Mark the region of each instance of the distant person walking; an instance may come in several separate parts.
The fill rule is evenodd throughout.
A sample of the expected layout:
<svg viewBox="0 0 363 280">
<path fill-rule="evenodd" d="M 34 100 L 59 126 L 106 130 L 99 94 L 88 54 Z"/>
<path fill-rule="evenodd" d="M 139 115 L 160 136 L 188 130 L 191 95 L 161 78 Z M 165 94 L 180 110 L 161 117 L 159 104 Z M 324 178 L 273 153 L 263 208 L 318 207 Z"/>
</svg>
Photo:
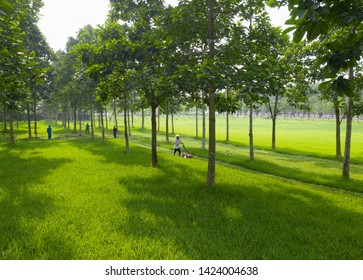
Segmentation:
<svg viewBox="0 0 363 280">
<path fill-rule="evenodd" d="M 117 130 L 116 126 L 114 126 L 113 131 L 114 138 L 116 138 Z"/>
<path fill-rule="evenodd" d="M 89 134 L 90 132 L 90 127 L 88 123 L 86 125 L 86 133 Z"/>
<path fill-rule="evenodd" d="M 181 139 L 179 134 L 178 133 L 175 137 L 174 144 L 174 157 L 177 151 L 179 155 L 180 158 L 181 152 L 180 144 L 184 144 L 183 143 Z"/>
<path fill-rule="evenodd" d="M 52 136 L 52 129 L 50 124 L 48 128 L 47 127 L 48 140 L 50 140 Z"/>
</svg>

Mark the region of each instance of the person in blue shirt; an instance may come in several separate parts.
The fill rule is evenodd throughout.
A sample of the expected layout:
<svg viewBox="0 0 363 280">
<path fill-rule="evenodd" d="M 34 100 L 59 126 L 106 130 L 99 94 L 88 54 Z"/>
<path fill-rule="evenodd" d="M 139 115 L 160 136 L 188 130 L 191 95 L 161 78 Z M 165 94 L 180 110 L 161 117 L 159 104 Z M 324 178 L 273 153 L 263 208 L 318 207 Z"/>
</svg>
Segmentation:
<svg viewBox="0 0 363 280">
<path fill-rule="evenodd" d="M 52 129 L 50 124 L 48 128 L 47 127 L 48 138 L 50 141 L 52 134 Z"/>
</svg>

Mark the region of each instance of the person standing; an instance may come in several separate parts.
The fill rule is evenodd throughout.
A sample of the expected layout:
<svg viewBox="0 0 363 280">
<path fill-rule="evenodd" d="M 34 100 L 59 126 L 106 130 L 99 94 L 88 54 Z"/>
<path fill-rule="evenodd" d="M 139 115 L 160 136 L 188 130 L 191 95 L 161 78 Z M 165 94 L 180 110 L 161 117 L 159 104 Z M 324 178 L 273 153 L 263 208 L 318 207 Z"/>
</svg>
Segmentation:
<svg viewBox="0 0 363 280">
<path fill-rule="evenodd" d="M 116 138 L 117 130 L 116 126 L 114 126 L 113 131 L 114 138 Z"/>
<path fill-rule="evenodd" d="M 88 123 L 86 125 L 86 133 L 89 134 L 90 132 L 90 127 Z"/>
<path fill-rule="evenodd" d="M 183 143 L 181 139 L 179 134 L 178 133 L 175 137 L 174 144 L 174 157 L 177 151 L 179 155 L 180 158 L 181 152 L 180 144 L 184 144 Z"/>
<path fill-rule="evenodd" d="M 48 128 L 47 127 L 48 140 L 50 140 L 52 135 L 52 129 L 50 124 Z"/>
</svg>

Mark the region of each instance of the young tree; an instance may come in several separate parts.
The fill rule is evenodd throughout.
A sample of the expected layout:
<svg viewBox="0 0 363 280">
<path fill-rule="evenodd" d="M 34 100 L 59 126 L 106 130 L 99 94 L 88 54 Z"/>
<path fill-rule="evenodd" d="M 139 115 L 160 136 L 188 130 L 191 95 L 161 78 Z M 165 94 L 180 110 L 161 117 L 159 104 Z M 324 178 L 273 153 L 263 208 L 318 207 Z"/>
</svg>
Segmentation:
<svg viewBox="0 0 363 280">
<path fill-rule="evenodd" d="M 333 89 L 341 92 L 348 97 L 347 107 L 345 148 L 342 175 L 344 179 L 349 179 L 350 175 L 350 154 L 352 129 L 353 99 L 354 95 L 353 86 L 354 69 L 357 65 L 362 56 L 363 48 L 363 6 L 361 0 L 348 0 L 336 2 L 328 0 L 314 1 L 292 0 L 271 0 L 272 3 L 284 4 L 288 4 L 291 17 L 287 23 L 293 26 L 286 31 L 295 30 L 294 35 L 294 42 L 300 42 L 306 34 L 306 40 L 311 41 L 324 38 L 332 31 L 338 32 L 339 36 L 329 43 L 324 42 L 327 49 L 326 55 L 320 60 L 320 64 L 326 66 L 330 74 L 325 76 L 329 81 L 324 82 L 320 88 L 324 88 L 329 91 Z M 343 71 L 348 72 L 348 78 L 339 74 Z"/>
</svg>

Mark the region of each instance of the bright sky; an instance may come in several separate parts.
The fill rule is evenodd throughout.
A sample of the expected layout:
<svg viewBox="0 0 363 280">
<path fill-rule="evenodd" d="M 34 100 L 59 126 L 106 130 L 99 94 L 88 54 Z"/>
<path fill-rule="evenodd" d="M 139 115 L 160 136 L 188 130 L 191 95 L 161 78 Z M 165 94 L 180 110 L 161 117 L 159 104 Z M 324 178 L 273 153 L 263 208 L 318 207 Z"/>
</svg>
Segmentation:
<svg viewBox="0 0 363 280">
<path fill-rule="evenodd" d="M 40 13 L 42 14 L 39 22 L 39 26 L 42 32 L 46 36 L 48 44 L 55 50 L 64 49 L 69 36 L 75 37 L 78 31 L 86 25 L 89 24 L 95 27 L 99 24 L 104 24 L 109 8 L 109 0 L 43 0 L 44 6 Z M 275 10 L 269 13 L 273 24 L 277 26 L 282 26 L 288 17 L 287 9 Z M 177 3 L 177 0 L 166 0 L 167 3 Z"/>
</svg>

